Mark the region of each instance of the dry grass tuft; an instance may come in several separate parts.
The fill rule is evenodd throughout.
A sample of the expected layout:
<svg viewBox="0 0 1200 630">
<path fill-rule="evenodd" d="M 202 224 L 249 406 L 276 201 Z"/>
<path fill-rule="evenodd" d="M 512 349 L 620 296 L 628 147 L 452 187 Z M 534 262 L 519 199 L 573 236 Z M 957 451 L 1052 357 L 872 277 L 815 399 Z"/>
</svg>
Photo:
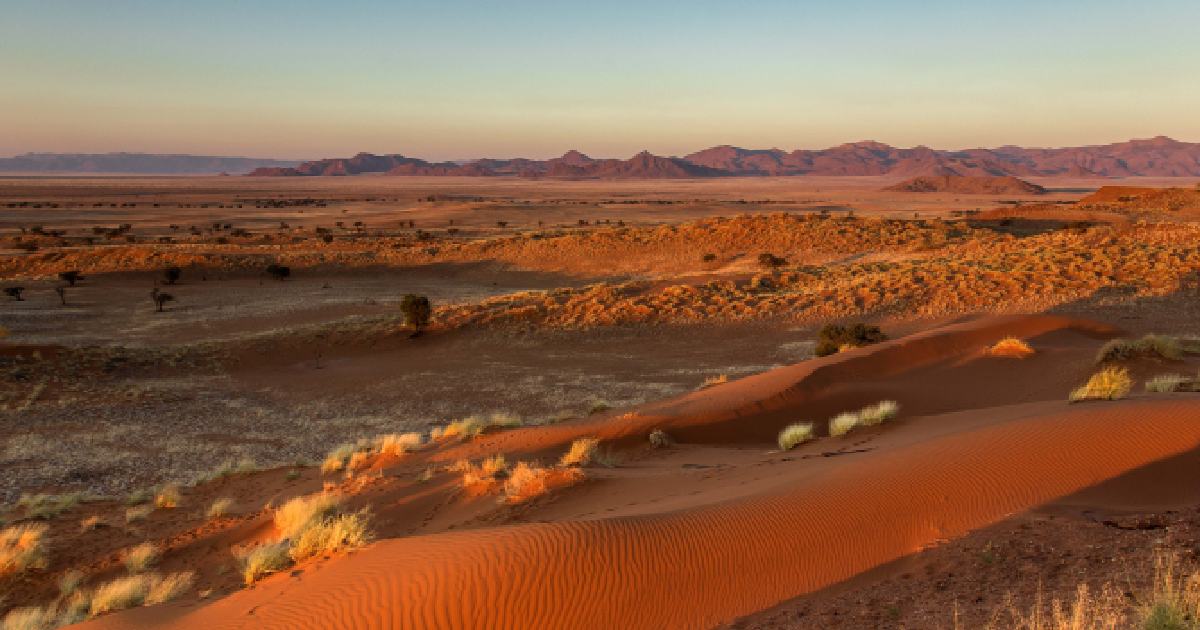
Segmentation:
<svg viewBox="0 0 1200 630">
<path fill-rule="evenodd" d="M 648 437 L 651 447 L 656 449 L 669 447 L 672 443 L 672 439 L 666 432 L 659 429 L 655 429 L 650 432 Z"/>
<path fill-rule="evenodd" d="M 52 608 L 30 607 L 13 608 L 3 619 L 0 626 L 3 630 L 48 630 L 60 626 L 58 613 Z"/>
<path fill-rule="evenodd" d="M 90 605 L 90 614 L 94 616 L 105 613 L 140 606 L 166 602 L 177 597 L 190 588 L 194 580 L 194 574 L 190 572 L 163 575 L 149 574 L 133 575 L 115 579 L 97 588 L 92 595 Z"/>
<path fill-rule="evenodd" d="M 511 504 L 519 504 L 545 494 L 555 489 L 569 486 L 584 480 L 584 474 L 579 468 L 547 468 L 527 462 L 518 462 L 505 482 L 501 501 Z"/>
<path fill-rule="evenodd" d="M 181 502 L 181 494 L 178 485 L 172 483 L 164 486 L 156 492 L 154 499 L 154 504 L 157 508 L 170 509 L 178 507 Z"/>
<path fill-rule="evenodd" d="M 207 517 L 211 520 L 219 519 L 229 514 L 234 504 L 234 499 L 227 497 L 222 497 L 213 501 L 207 512 Z"/>
<path fill-rule="evenodd" d="M 1096 359 L 1096 363 L 1102 363 L 1129 360 L 1134 358 L 1155 356 L 1170 360 L 1178 360 L 1184 357 L 1184 349 L 1178 338 L 1163 335 L 1149 334 L 1137 340 L 1125 339 L 1112 340 L 1105 344 L 1098 353 Z"/>
<path fill-rule="evenodd" d="M 870 406 L 865 407 L 858 412 L 860 423 L 864 426 L 874 426 L 886 421 L 894 418 L 899 414 L 900 406 L 896 401 L 886 400 Z"/>
<path fill-rule="evenodd" d="M 562 457 L 559 462 L 559 466 L 584 466 L 591 462 L 595 455 L 599 440 L 594 438 L 581 438 L 574 441 L 568 451 Z"/>
<path fill-rule="evenodd" d="M 347 465 L 350 459 L 357 451 L 356 445 L 347 443 L 335 447 L 325 458 L 321 466 L 321 472 L 326 474 L 343 470 Z"/>
<path fill-rule="evenodd" d="M 122 554 L 122 561 L 129 572 L 133 574 L 142 573 L 151 567 L 158 560 L 160 553 L 159 549 L 151 542 L 146 542 L 126 550 Z"/>
<path fill-rule="evenodd" d="M 1145 390 L 1149 392 L 1162 393 L 1169 393 L 1183 390 L 1185 384 L 1191 384 L 1193 380 L 1183 375 L 1177 374 L 1163 374 L 1148 379 L 1145 384 Z"/>
<path fill-rule="evenodd" d="M 279 536 L 283 539 L 294 539 L 301 534 L 304 530 L 316 525 L 336 512 L 343 498 L 340 494 L 323 492 L 311 495 L 294 498 L 276 510 L 273 520 Z"/>
<path fill-rule="evenodd" d="M 697 389 L 698 390 L 703 390 L 718 385 L 728 383 L 728 376 L 725 374 L 721 374 L 716 376 L 707 377 Z"/>
<path fill-rule="evenodd" d="M 0 531 L 0 577 L 17 574 L 31 568 L 44 568 L 47 562 L 45 534 L 49 527 L 43 524 L 19 524 Z"/>
<path fill-rule="evenodd" d="M 838 415 L 829 421 L 829 435 L 833 437 L 840 437 L 848 433 L 859 425 L 860 419 L 858 414 L 851 412 L 846 412 Z"/>
<path fill-rule="evenodd" d="M 1070 402 L 1076 402 L 1088 400 L 1115 400 L 1125 397 L 1132 388 L 1132 381 L 1126 368 L 1109 366 L 1091 376 L 1086 384 L 1071 392 L 1069 398 Z"/>
<path fill-rule="evenodd" d="M 1034 349 L 1026 342 L 1016 337 L 1006 337 L 988 349 L 988 354 L 999 357 L 1014 358 L 1025 358 L 1035 353 Z"/>
<path fill-rule="evenodd" d="M 286 541 L 276 543 L 260 545 L 253 548 L 239 558 L 241 565 L 241 571 L 244 583 L 248 586 L 268 575 L 286 569 L 291 563 L 289 552 L 290 544 Z"/>
<path fill-rule="evenodd" d="M 518 427 L 523 425 L 523 421 L 519 416 L 510 413 L 498 412 L 486 418 L 476 415 L 452 422 L 443 427 L 436 427 L 430 431 L 430 439 L 434 441 L 451 440 L 451 439 L 466 440 L 491 431 Z"/>
<path fill-rule="evenodd" d="M 84 498 L 83 493 L 70 493 L 61 495 L 45 494 L 23 494 L 17 502 L 18 507 L 23 509 L 25 517 L 43 520 L 49 520 L 78 505 Z"/>
<path fill-rule="evenodd" d="M 139 505 L 127 508 L 125 514 L 127 523 L 130 523 L 142 520 L 149 516 L 149 514 L 153 512 L 153 506 L 148 504 L 143 505 Z"/>
<path fill-rule="evenodd" d="M 477 466 L 468 460 L 460 460 L 450 467 L 451 472 L 457 472 L 462 474 L 462 487 L 467 488 L 478 488 L 482 486 L 486 489 L 507 474 L 507 463 L 502 453 L 482 460 Z"/>
<path fill-rule="evenodd" d="M 422 437 L 420 433 L 413 432 L 402 434 L 387 434 L 376 438 L 376 449 L 380 454 L 385 455 L 400 456 L 410 451 L 420 447 L 422 444 Z"/>
<path fill-rule="evenodd" d="M 344 514 L 325 520 L 304 530 L 291 545 L 289 553 L 292 560 L 299 561 L 322 554 L 357 548 L 366 544 L 373 538 L 368 527 L 368 516 L 364 511 L 352 514 Z"/>
<path fill-rule="evenodd" d="M 814 428 L 812 423 L 802 423 L 793 424 L 788 426 L 779 433 L 778 440 L 779 447 L 783 450 L 789 450 L 800 444 L 811 440 L 815 438 Z"/>
<path fill-rule="evenodd" d="M 96 515 L 94 515 L 81 520 L 80 525 L 81 532 L 89 532 L 97 529 L 104 524 L 100 517 Z"/>
</svg>

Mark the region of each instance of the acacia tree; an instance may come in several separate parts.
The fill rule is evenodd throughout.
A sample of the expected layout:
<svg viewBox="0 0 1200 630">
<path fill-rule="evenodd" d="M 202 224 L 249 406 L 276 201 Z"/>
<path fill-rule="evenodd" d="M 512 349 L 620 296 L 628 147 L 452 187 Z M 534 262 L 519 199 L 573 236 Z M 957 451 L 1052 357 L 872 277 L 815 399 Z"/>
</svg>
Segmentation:
<svg viewBox="0 0 1200 630">
<path fill-rule="evenodd" d="M 182 273 L 181 268 L 175 266 L 164 269 L 163 274 L 165 283 L 169 285 L 175 285 L 180 278 Z"/>
<path fill-rule="evenodd" d="M 62 271 L 58 274 L 60 279 L 68 283 L 72 287 L 76 286 L 76 282 L 82 279 L 81 272 L 77 270 Z"/>
<path fill-rule="evenodd" d="M 414 331 L 409 337 L 418 337 L 430 321 L 432 310 L 430 301 L 425 295 L 407 294 L 402 299 L 400 308 L 405 317 L 406 323 Z"/>
</svg>

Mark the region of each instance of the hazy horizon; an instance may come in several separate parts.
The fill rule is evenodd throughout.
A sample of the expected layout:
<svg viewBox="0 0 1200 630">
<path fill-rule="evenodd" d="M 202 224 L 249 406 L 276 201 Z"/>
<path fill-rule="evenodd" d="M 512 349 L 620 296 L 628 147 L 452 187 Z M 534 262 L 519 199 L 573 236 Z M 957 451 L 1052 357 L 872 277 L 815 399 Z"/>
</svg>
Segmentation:
<svg viewBox="0 0 1200 630">
<path fill-rule="evenodd" d="M 108 3 L 9 1 L 0 25 L 6 88 L 0 95 L 0 117 L 11 124 L 0 137 L 0 154 L 142 152 L 305 160 L 365 153 L 400 153 L 435 161 L 486 157 L 553 157 L 573 148 L 597 157 L 627 157 L 641 150 L 676 156 L 723 143 L 748 148 L 817 149 L 870 138 L 893 146 L 956 149 L 1010 145 L 1046 147 L 1095 145 L 1163 135 L 1186 141 L 1200 139 L 1200 85 L 1193 79 L 1200 55 L 1194 36 L 1200 5 L 1179 0 L 1153 0 L 1130 9 L 1112 1 L 1041 4 L 1020 0 L 1002 6 L 936 2 L 913 6 L 863 0 L 836 4 L 765 2 L 748 9 L 708 1 L 645 6 L 620 0 L 596 7 L 531 1 L 475 7 L 462 2 L 423 4 L 362 1 L 336 5 L 268 0 L 249 6 L 225 0 L 203 4 L 120 0 Z"/>
</svg>

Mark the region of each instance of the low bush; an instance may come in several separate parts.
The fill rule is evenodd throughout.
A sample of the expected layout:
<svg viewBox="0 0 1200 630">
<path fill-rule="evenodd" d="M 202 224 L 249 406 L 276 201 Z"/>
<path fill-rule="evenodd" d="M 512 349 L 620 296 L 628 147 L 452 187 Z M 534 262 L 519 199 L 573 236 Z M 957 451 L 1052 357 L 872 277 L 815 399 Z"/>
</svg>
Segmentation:
<svg viewBox="0 0 1200 630">
<path fill-rule="evenodd" d="M 788 426 L 781 431 L 778 436 L 778 445 L 783 450 L 789 450 L 802 443 L 806 442 L 815 438 L 814 428 L 812 423 L 802 423 L 793 424 Z"/>
<path fill-rule="evenodd" d="M 823 327 L 818 334 L 818 342 L 813 352 L 817 357 L 832 355 L 845 349 L 859 347 L 884 341 L 888 339 L 887 335 L 877 326 L 872 326 L 862 323 L 856 323 L 850 326 L 845 326 L 830 324 Z"/>
<path fill-rule="evenodd" d="M 1069 397 L 1070 402 L 1078 402 L 1086 400 L 1115 400 L 1125 397 L 1132 388 L 1132 380 L 1127 369 L 1109 366 L 1092 375 L 1084 385 L 1072 391 Z"/>
</svg>

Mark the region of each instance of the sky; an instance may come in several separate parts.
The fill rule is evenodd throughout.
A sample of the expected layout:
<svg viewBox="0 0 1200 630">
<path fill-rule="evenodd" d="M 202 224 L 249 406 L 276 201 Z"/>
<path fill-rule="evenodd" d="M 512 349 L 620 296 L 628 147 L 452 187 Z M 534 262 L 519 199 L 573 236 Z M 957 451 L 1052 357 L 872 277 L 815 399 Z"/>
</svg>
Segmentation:
<svg viewBox="0 0 1200 630">
<path fill-rule="evenodd" d="M 643 150 L 677 156 L 721 143 L 754 148 L 822 148 L 859 139 L 951 149 L 997 145 L 1072 146 L 1163 135 L 1200 142 L 1200 3 L 1196 0 L 887 1 L 883 0 L 627 1 L 322 0 L 0 0 L 0 156 L 28 152 L 164 152 L 308 159 L 368 152 L 395 153 L 438 160 L 484 157 L 551 157 L 573 148 L 597 157 L 626 157 Z"/>
</svg>

